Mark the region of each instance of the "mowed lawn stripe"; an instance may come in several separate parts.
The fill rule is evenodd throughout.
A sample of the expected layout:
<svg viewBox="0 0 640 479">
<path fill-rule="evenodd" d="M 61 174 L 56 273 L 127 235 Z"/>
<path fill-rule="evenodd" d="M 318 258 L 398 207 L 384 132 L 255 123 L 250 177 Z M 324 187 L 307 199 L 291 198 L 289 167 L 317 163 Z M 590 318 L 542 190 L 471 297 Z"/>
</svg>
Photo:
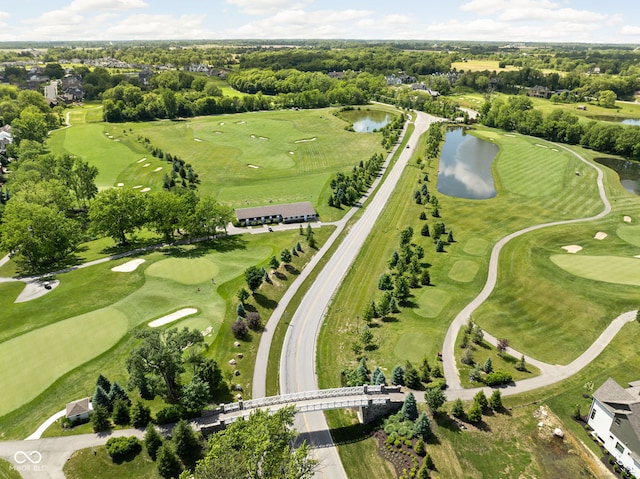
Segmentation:
<svg viewBox="0 0 640 479">
<path fill-rule="evenodd" d="M 571 255 L 553 255 L 550 259 L 559 267 L 575 275 L 583 278 L 611 283 L 640 286 L 640 258 L 628 258 L 612 256 L 593 256 Z"/>
<path fill-rule="evenodd" d="M 0 344 L 0 364 L 4 365 L 0 380 L 0 390 L 4 391 L 3 399 L 0 403 L 0 416 L 5 414 L 34 398 L 43 391 L 60 376 L 107 350 L 117 343 L 127 332 L 127 319 L 124 314 L 111 307 L 107 307 L 44 327 Z"/>
</svg>

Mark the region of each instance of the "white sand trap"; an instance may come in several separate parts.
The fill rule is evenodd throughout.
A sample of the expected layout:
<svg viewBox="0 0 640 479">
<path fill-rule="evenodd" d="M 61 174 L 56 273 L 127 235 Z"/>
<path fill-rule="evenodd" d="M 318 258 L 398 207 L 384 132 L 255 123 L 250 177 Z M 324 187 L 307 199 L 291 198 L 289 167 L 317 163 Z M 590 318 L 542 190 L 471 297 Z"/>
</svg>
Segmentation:
<svg viewBox="0 0 640 479">
<path fill-rule="evenodd" d="M 209 326 L 202 331 L 201 332 L 202 336 L 206 336 L 204 337 L 211 335 L 213 331 L 213 327 L 211 326 Z"/>
<path fill-rule="evenodd" d="M 132 187 L 135 189 L 142 188 L 142 185 L 136 185 Z"/>
<path fill-rule="evenodd" d="M 199 311 L 195 308 L 184 308 L 180 310 L 150 322 L 147 326 L 154 328 L 176 321 L 183 318 L 194 314 Z"/>
<path fill-rule="evenodd" d="M 147 158 L 145 157 L 137 161 L 137 163 L 141 163 L 147 161 Z"/>
<path fill-rule="evenodd" d="M 564 246 L 561 248 L 565 250 L 569 253 L 576 253 L 582 250 L 582 246 L 576 245 L 566 245 L 568 246 Z"/>
<path fill-rule="evenodd" d="M 548 148 L 547 146 L 540 144 L 535 144 L 535 146 L 544 148 Z"/>
<path fill-rule="evenodd" d="M 602 240 L 606 238 L 608 236 L 607 233 L 603 232 L 597 232 L 594 237 L 597 240 Z"/>
<path fill-rule="evenodd" d="M 638 258 L 640 259 L 640 255 L 637 255 L 633 257 Z"/>
<path fill-rule="evenodd" d="M 111 139 L 115 138 L 111 135 L 108 135 L 109 140 L 110 139 Z"/>
<path fill-rule="evenodd" d="M 245 121 L 241 121 L 237 122 L 237 124 L 244 124 L 247 122 Z"/>
<path fill-rule="evenodd" d="M 296 154 L 292 151 L 287 152 L 291 155 L 292 155 Z"/>
<path fill-rule="evenodd" d="M 146 163 L 142 166 L 144 167 L 145 167 L 145 168 L 150 166 L 152 164 L 148 163 Z"/>
<path fill-rule="evenodd" d="M 552 151 L 558 152 L 559 150 L 555 148 L 551 148 Z"/>
<path fill-rule="evenodd" d="M 630 223 L 632 221 L 631 217 L 627 216 L 624 216 L 623 218 L 624 222 Z"/>
<path fill-rule="evenodd" d="M 515 134 L 511 134 L 505 133 L 504 136 L 513 137 L 517 136 Z"/>
<path fill-rule="evenodd" d="M 146 188 L 141 189 L 141 192 L 147 192 L 151 190 L 152 189 L 148 187 L 144 187 Z"/>
<path fill-rule="evenodd" d="M 260 167 L 255 165 L 250 164 L 246 165 L 250 168 L 258 169 Z"/>
<path fill-rule="evenodd" d="M 268 138 L 266 137 L 262 137 L 262 136 L 258 138 L 261 140 L 268 140 Z"/>
<path fill-rule="evenodd" d="M 219 124 L 220 126 L 224 126 L 225 123 L 224 122 L 220 122 Z"/>
<path fill-rule="evenodd" d="M 119 142 L 121 140 L 119 139 L 114 139 L 115 142 Z"/>
<path fill-rule="evenodd" d="M 307 139 L 296 140 L 295 143 L 299 143 L 315 141 L 318 138 L 314 137 L 313 138 Z"/>
<path fill-rule="evenodd" d="M 158 167 L 154 169 L 153 172 L 158 172 L 162 170 L 164 168 L 160 167 Z"/>
<path fill-rule="evenodd" d="M 198 142 L 202 142 L 203 140 L 198 138 L 194 138 L 194 141 Z"/>
<path fill-rule="evenodd" d="M 252 134 L 251 133 L 250 138 L 251 138 L 255 139 L 256 137 L 256 135 Z"/>
<path fill-rule="evenodd" d="M 26 302 L 41 297 L 54 289 L 61 283 L 57 280 L 51 280 L 42 282 L 38 280 L 31 280 L 26 282 L 25 287 L 14 302 L 19 303 Z"/>
<path fill-rule="evenodd" d="M 111 270 L 115 272 L 132 272 L 136 270 L 138 266 L 144 263 L 146 261 L 143 259 L 135 259 L 114 267 Z"/>
<path fill-rule="evenodd" d="M 124 186 L 124 183 L 117 183 L 117 186 L 120 187 Z"/>
</svg>

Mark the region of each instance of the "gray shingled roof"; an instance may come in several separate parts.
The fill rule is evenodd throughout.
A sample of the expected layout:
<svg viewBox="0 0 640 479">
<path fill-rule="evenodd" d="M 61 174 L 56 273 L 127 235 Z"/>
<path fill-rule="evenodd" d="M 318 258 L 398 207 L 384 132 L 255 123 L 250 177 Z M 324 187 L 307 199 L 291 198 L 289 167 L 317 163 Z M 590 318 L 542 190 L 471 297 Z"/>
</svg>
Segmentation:
<svg viewBox="0 0 640 479">
<path fill-rule="evenodd" d="M 274 216 L 280 215 L 284 218 L 299 216 L 315 216 L 317 213 L 310 202 L 300 202 L 298 203 L 294 203 L 245 208 L 236 209 L 236 216 L 239 221 L 245 220 L 251 218 L 256 218 Z"/>
<path fill-rule="evenodd" d="M 593 397 L 602 403 L 624 404 L 629 405 L 640 402 L 640 397 L 634 397 L 611 378 L 609 378 L 594 392 Z"/>
<path fill-rule="evenodd" d="M 90 411 L 91 409 L 89 402 L 89 397 L 75 401 L 71 402 L 66 405 L 66 417 L 71 417 L 86 413 Z"/>
</svg>

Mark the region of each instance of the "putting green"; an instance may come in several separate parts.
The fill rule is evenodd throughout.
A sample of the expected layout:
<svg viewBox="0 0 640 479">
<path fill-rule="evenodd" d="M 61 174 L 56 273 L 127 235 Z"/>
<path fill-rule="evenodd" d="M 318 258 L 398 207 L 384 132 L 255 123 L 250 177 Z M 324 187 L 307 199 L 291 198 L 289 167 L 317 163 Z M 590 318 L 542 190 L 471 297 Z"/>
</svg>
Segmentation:
<svg viewBox="0 0 640 479">
<path fill-rule="evenodd" d="M 626 242 L 635 246 L 640 246 L 640 224 L 635 226 L 625 225 L 619 227 L 616 232 L 617 236 Z"/>
<path fill-rule="evenodd" d="M 484 254 L 487 249 L 488 245 L 488 241 L 484 239 L 480 238 L 470 238 L 465 244 L 463 250 L 465 253 L 476 256 L 480 256 Z"/>
<path fill-rule="evenodd" d="M 149 266 L 145 271 L 146 275 L 154 277 L 172 280 L 179 283 L 187 285 L 194 285 L 209 281 L 219 272 L 218 266 L 214 263 L 204 258 L 170 258 L 156 262 Z"/>
<path fill-rule="evenodd" d="M 570 273 L 583 278 L 611 283 L 629 285 L 640 286 L 640 259 L 636 258 L 629 258 L 613 256 L 586 256 L 564 255 L 552 255 L 550 258 L 552 262 L 561 268 Z"/>
<path fill-rule="evenodd" d="M 458 260 L 453 266 L 450 270 L 448 274 L 449 278 L 455 281 L 462 282 L 471 282 L 475 277 L 477 273 L 479 268 L 479 264 L 477 262 L 468 260 Z"/>
<path fill-rule="evenodd" d="M 450 295 L 448 292 L 435 288 L 423 288 L 423 292 L 418 298 L 418 303 L 420 307 L 417 312 L 421 317 L 433 318 L 437 317 L 450 300 Z"/>
<path fill-rule="evenodd" d="M 428 345 L 430 340 L 428 336 L 421 333 L 413 332 L 404 334 L 397 340 L 394 350 L 394 355 L 401 360 L 410 360 L 416 368 L 424 356 L 425 345 Z"/>
<path fill-rule="evenodd" d="M 127 333 L 127 319 L 125 315 L 114 308 L 108 307 L 49 325 L 0 344 L 0 362 L 3 366 L 3 373 L 0 377 L 0 391 L 4 392 L 0 407 L 0 417 L 31 400 L 44 391 L 54 381 L 66 373 L 99 355 L 117 343 Z"/>
</svg>

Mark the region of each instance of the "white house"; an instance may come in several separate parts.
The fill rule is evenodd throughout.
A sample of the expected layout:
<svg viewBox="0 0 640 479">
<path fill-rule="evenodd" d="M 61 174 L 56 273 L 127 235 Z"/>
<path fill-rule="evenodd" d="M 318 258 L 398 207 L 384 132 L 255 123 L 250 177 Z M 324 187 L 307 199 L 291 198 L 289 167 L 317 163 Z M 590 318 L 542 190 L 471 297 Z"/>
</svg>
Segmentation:
<svg viewBox="0 0 640 479">
<path fill-rule="evenodd" d="M 8 145 L 12 143 L 12 136 L 10 132 L 0 128 L 0 152 L 5 152 Z"/>
<path fill-rule="evenodd" d="M 640 381 L 631 382 L 626 390 L 612 379 L 609 378 L 595 391 L 588 419 L 588 424 L 593 430 L 592 434 L 596 436 L 606 449 L 616 460 L 619 465 L 636 477 L 640 477 Z"/>
</svg>

